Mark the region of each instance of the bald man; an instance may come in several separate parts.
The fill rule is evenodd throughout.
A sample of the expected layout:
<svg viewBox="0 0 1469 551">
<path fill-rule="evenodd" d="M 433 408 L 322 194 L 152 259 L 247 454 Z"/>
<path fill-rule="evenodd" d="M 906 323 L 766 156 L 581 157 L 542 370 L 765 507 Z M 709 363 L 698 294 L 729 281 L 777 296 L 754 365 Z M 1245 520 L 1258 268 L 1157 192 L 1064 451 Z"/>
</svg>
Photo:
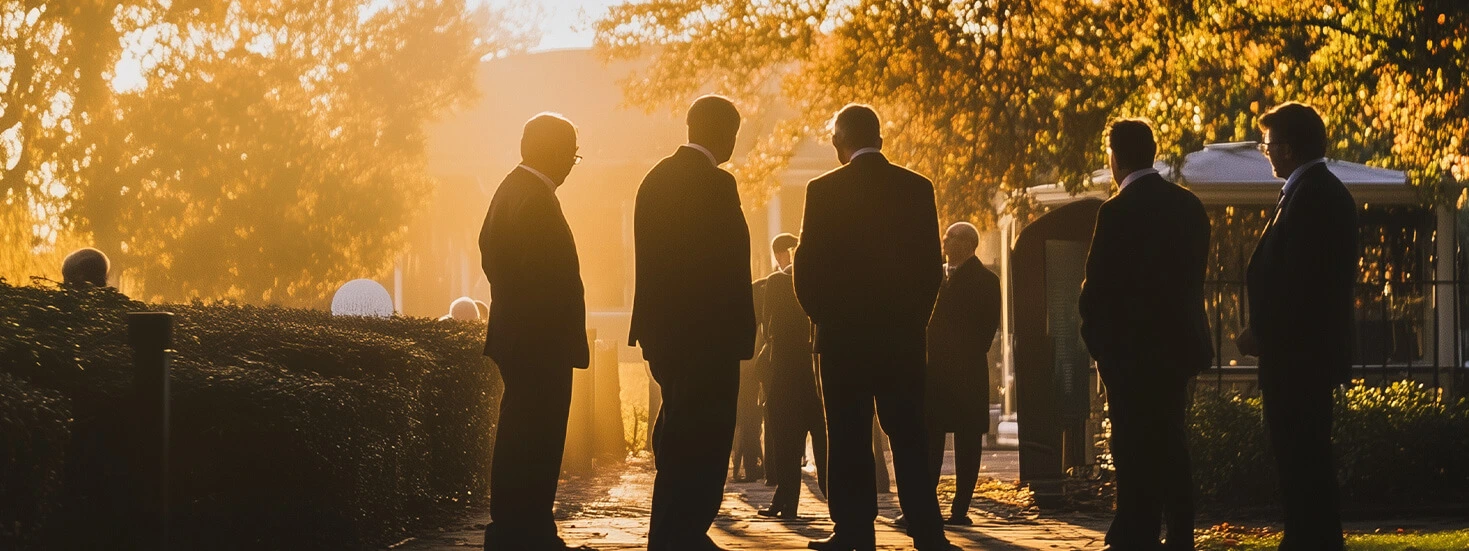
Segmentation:
<svg viewBox="0 0 1469 551">
<path fill-rule="evenodd" d="M 521 143 L 522 162 L 504 178 L 493 196 L 480 236 L 483 269 L 489 282 L 492 297 L 485 350 L 498 366 L 504 384 L 491 468 L 491 521 L 485 528 L 484 550 L 590 550 L 586 547 L 568 547 L 559 536 L 553 513 L 569 413 L 573 368 L 588 368 L 589 352 L 586 339 L 584 294 L 575 242 L 555 193 L 581 158 L 577 153 L 577 131 L 570 121 L 548 112 L 526 122 Z"/>
<path fill-rule="evenodd" d="M 689 142 L 658 163 L 647 175 L 637 191 L 634 226 L 636 277 L 629 345 L 640 346 L 664 398 L 652 433 L 656 467 L 648 542 L 648 551 L 707 551 L 720 549 L 706 534 L 721 505 L 736 423 L 740 360 L 753 358 L 756 328 L 751 278 L 749 236 L 734 177 L 718 166 L 731 158 L 740 122 L 739 112 L 728 99 L 718 96 L 704 96 L 692 103 L 687 116 Z"/>
<path fill-rule="evenodd" d="M 937 483 L 944 456 L 946 434 L 954 433 L 956 491 L 946 523 L 953 525 L 972 525 L 967 514 L 980 469 L 983 439 L 989 428 L 989 373 L 987 356 L 1000 323 L 1000 280 L 974 255 L 979 243 L 978 229 L 966 222 L 957 222 L 947 228 L 941 244 L 946 258 L 945 274 L 927 330 L 927 356 L 925 416 L 929 441 L 929 464 L 933 481 Z"/>
</svg>

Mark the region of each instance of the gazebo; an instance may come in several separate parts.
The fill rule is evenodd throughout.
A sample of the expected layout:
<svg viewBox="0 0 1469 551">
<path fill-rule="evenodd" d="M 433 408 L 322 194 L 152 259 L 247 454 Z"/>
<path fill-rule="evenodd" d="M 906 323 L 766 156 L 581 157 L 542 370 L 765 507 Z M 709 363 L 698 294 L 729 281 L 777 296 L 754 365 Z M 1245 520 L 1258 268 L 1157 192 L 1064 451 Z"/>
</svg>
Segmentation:
<svg viewBox="0 0 1469 551">
<path fill-rule="evenodd" d="M 1097 426 L 1096 381 L 1080 335 L 1074 305 L 1098 204 L 1115 190 L 1109 169 L 1093 171 L 1086 189 L 1074 194 L 1058 183 L 1029 188 L 1028 193 L 1047 213 L 1023 226 L 1016 220 L 1001 220 L 1001 269 L 1005 294 L 1003 368 L 1007 376 L 1006 411 L 1019 413 L 1022 478 L 1053 481 L 1063 468 L 1091 462 L 1087 449 Z M 1329 169 L 1346 184 L 1359 205 L 1361 260 L 1357 286 L 1357 334 L 1354 376 L 1376 382 L 1410 377 L 1427 384 L 1452 388 L 1464 372 L 1458 327 L 1457 222 L 1451 207 L 1429 208 L 1403 172 L 1339 160 L 1328 160 Z M 1215 369 L 1199 379 L 1200 383 L 1250 393 L 1255 391 L 1255 359 L 1241 355 L 1232 342 L 1244 325 L 1244 275 L 1248 260 L 1283 185 L 1254 141 L 1212 144 L 1187 155 L 1179 165 L 1155 164 L 1161 174 L 1191 189 L 1208 207 L 1212 224 L 1210 264 L 1206 278 L 1206 301 L 1215 343 Z"/>
</svg>

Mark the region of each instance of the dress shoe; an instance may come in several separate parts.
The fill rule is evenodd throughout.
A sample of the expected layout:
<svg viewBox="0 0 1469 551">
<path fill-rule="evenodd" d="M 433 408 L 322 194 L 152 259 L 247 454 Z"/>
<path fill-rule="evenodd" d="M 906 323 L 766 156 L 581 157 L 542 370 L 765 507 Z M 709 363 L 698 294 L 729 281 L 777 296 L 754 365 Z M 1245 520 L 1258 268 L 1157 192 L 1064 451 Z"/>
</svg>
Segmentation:
<svg viewBox="0 0 1469 551">
<path fill-rule="evenodd" d="M 970 526 L 974 524 L 967 514 L 954 514 L 945 520 L 944 524 L 952 526 Z"/>
<path fill-rule="evenodd" d="M 762 517 L 773 518 L 778 518 L 782 520 L 794 520 L 798 518 L 794 510 L 778 509 L 773 506 L 769 508 L 757 511 L 757 514 Z"/>
<path fill-rule="evenodd" d="M 875 551 L 875 542 L 871 541 L 861 542 L 850 542 L 834 534 L 826 538 L 808 542 L 807 548 L 817 551 Z"/>
</svg>

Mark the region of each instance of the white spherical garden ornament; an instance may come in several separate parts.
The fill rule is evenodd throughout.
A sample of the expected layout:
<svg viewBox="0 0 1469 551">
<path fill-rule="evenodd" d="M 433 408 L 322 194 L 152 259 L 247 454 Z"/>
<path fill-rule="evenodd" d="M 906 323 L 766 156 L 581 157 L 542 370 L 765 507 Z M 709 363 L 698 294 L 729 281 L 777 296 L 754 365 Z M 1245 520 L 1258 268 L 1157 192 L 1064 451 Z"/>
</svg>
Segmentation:
<svg viewBox="0 0 1469 551">
<path fill-rule="evenodd" d="M 348 282 L 338 289 L 332 300 L 331 309 L 333 315 L 347 316 L 389 317 L 393 315 L 393 302 L 387 290 L 378 282 L 368 279 L 357 279 Z"/>
</svg>

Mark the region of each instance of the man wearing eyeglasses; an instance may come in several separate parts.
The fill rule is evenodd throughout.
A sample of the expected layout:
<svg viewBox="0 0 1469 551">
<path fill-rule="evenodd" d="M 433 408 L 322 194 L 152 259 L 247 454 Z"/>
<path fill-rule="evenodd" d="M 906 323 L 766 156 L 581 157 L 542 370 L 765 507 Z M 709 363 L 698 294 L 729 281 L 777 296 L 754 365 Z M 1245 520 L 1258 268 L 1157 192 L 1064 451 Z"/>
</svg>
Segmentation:
<svg viewBox="0 0 1469 551">
<path fill-rule="evenodd" d="M 1343 542 L 1337 483 L 1331 445 L 1333 391 L 1348 379 L 1354 330 L 1354 285 L 1359 258 L 1356 202 L 1341 181 L 1329 170 L 1325 157 L 1327 139 L 1323 120 L 1312 107 L 1290 101 L 1269 111 L 1258 121 L 1265 137 L 1261 147 L 1278 177 L 1286 179 L 1277 205 L 1252 256 L 1247 273 L 1249 326 L 1238 338 L 1240 352 L 1259 357 L 1259 379 L 1266 423 L 1277 463 L 1283 498 L 1285 525 L 1280 550 L 1341 550 Z"/>
<path fill-rule="evenodd" d="M 492 298 L 484 353 L 495 361 L 504 382 L 491 471 L 491 521 L 485 528 L 484 550 L 589 550 L 585 547 L 568 547 L 558 535 L 553 513 L 570 407 L 573 369 L 589 367 L 589 352 L 586 341 L 584 292 L 575 242 L 555 193 L 578 161 L 576 126 L 555 114 L 543 113 L 526 122 L 521 143 L 522 162 L 506 176 L 494 194 L 479 238 L 483 268 L 491 288 Z"/>
</svg>

